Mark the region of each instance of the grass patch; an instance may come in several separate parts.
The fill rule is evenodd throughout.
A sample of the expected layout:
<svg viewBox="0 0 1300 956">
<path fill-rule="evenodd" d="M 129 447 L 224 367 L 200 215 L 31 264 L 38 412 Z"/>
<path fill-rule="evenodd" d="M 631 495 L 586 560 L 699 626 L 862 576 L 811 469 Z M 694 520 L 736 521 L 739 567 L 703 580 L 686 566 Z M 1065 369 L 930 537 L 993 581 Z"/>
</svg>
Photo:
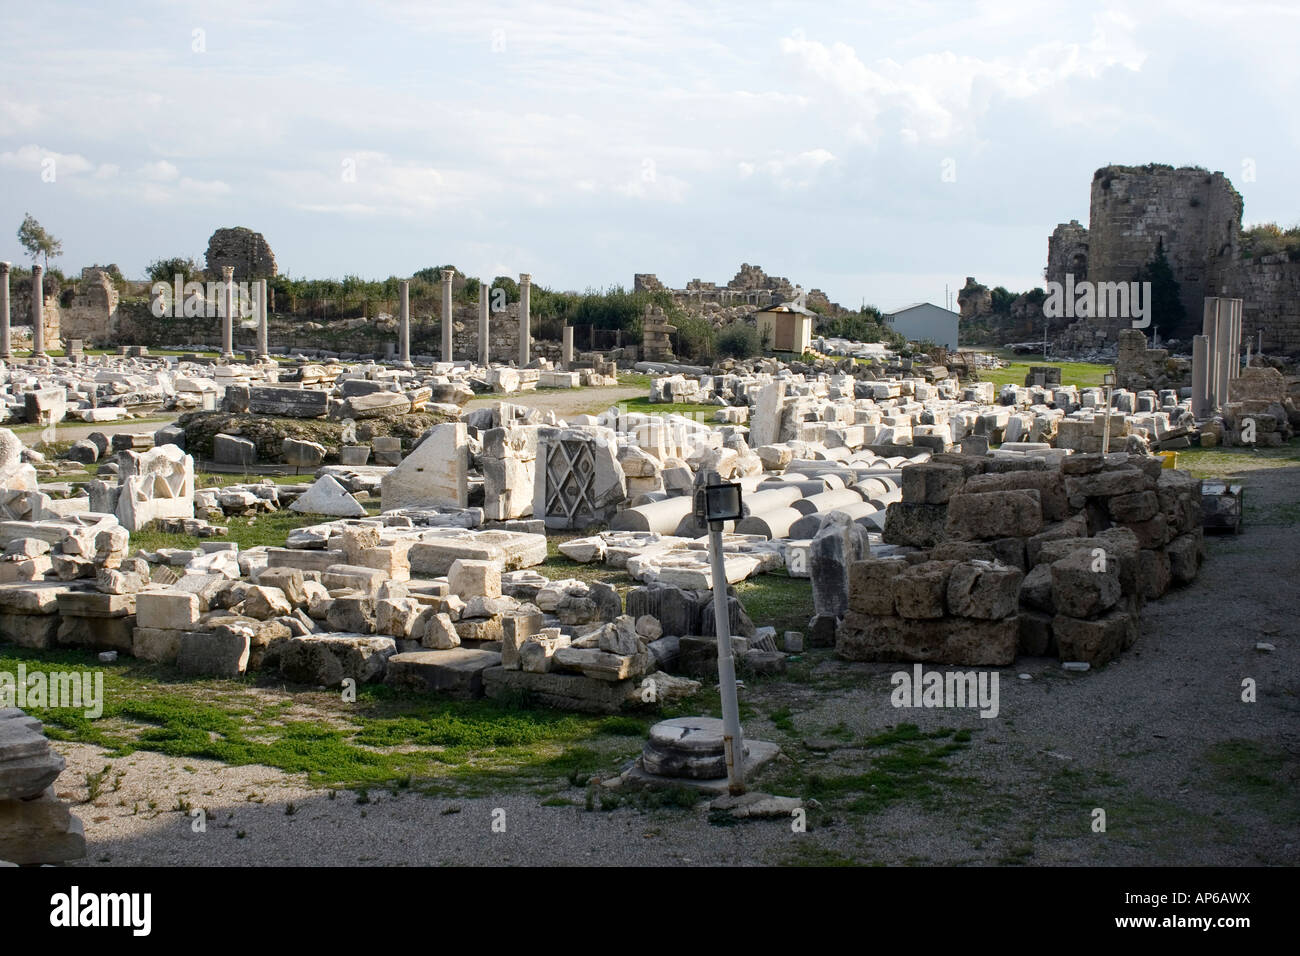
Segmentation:
<svg viewBox="0 0 1300 956">
<path fill-rule="evenodd" d="M 804 631 L 813 613 L 813 603 L 810 579 L 790 577 L 783 572 L 768 572 L 733 585 L 735 592 L 755 626 L 773 625 L 779 635 L 787 630 Z"/>
<path fill-rule="evenodd" d="M 1026 361 L 1005 350 L 1000 350 L 994 354 L 1011 362 L 1007 367 L 996 369 L 981 369 L 979 373 L 981 381 L 993 382 L 997 387 L 1007 384 L 1024 385 L 1025 378 L 1032 366 L 1047 366 L 1061 368 L 1061 381 L 1064 386 L 1073 385 L 1081 388 L 1101 385 L 1105 373 L 1112 370 L 1113 366 L 1093 363 L 1078 362 Z"/>
<path fill-rule="evenodd" d="M 101 671 L 104 675 L 103 717 L 92 721 L 79 710 L 28 708 L 33 716 L 43 721 L 51 738 L 100 745 L 114 759 L 142 749 L 174 757 L 212 759 L 231 765 L 262 765 L 305 775 L 309 783 L 320 787 L 414 789 L 429 793 L 471 793 L 588 780 L 593 774 L 618 766 L 639 749 L 645 722 L 636 718 L 577 715 L 548 710 L 511 708 L 492 701 L 449 701 L 379 686 L 360 687 L 356 704 L 344 704 L 339 694 L 309 691 L 292 693 L 250 677 L 234 681 L 184 679 L 171 669 L 132 659 L 100 665 L 90 653 L 77 651 L 35 651 L 7 647 L 0 651 L 0 670 L 15 672 L 20 662 L 30 671 Z"/>
</svg>

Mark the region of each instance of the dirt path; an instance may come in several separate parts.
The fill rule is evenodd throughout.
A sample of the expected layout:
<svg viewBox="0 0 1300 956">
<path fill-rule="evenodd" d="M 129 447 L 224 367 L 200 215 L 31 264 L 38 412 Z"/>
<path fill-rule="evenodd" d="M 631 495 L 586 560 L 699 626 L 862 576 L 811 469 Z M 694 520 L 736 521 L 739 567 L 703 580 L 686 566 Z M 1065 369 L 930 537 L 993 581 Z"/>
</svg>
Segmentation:
<svg viewBox="0 0 1300 956">
<path fill-rule="evenodd" d="M 365 803 L 346 790 L 332 798 L 294 775 L 263 767 L 237 768 L 143 752 L 111 761 L 95 746 L 54 744 L 70 761 L 55 788 L 71 799 L 86 799 L 86 776 L 112 765 L 109 782 L 94 803 L 75 807 L 88 833 L 88 864 L 248 865 L 261 863 L 338 864 L 734 864 L 853 861 L 927 864 L 1294 865 L 1300 862 L 1300 811 L 1293 796 L 1300 781 L 1300 665 L 1294 609 L 1300 562 L 1293 503 L 1300 500 L 1300 467 L 1262 469 L 1250 476 L 1251 523 L 1243 536 L 1209 538 L 1208 558 L 1196 583 L 1146 606 L 1140 642 L 1117 662 L 1090 674 L 1068 675 L 1051 659 L 1023 659 L 999 672 L 1000 714 L 985 720 L 970 710 L 895 709 L 890 702 L 892 665 L 845 664 L 819 653 L 810 674 L 754 683 L 743 691 L 747 735 L 780 742 L 785 753 L 757 786 L 786 794 L 819 784 L 827 790 L 808 833 L 795 833 L 786 819 L 721 826 L 701 804 L 692 809 L 621 806 L 587 810 L 586 791 L 558 779 L 549 796 L 521 793 L 454 798 L 371 791 Z M 927 732 L 969 731 L 969 744 L 926 753 L 927 743 L 871 746 L 862 742 L 907 722 Z M 189 806 L 208 809 L 207 832 L 195 833 Z M 835 782 L 859 775 L 856 794 L 835 791 Z M 1255 681 L 1257 701 L 1242 701 L 1245 679 Z M 1105 832 L 1095 830 L 1099 809 L 1105 813 Z"/>
</svg>

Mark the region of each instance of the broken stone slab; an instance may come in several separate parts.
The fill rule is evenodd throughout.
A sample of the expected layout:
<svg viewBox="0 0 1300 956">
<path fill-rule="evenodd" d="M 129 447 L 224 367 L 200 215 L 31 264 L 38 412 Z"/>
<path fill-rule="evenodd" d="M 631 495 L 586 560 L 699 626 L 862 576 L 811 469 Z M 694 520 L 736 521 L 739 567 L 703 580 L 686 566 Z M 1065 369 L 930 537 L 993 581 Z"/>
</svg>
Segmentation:
<svg viewBox="0 0 1300 956">
<path fill-rule="evenodd" d="M 177 668 L 184 674 L 195 676 L 206 676 L 222 678 L 237 678 L 247 670 L 251 646 L 250 634 L 245 631 L 223 630 L 185 632 L 181 638 L 176 661 Z"/>
<path fill-rule="evenodd" d="M 7 760 L 0 762 L 0 802 L 12 800 L 23 800 L 38 796 L 55 781 L 66 765 L 64 758 L 55 752 L 48 751 L 41 754 Z"/>
<path fill-rule="evenodd" d="M 288 508 L 306 514 L 316 514 L 344 518 L 356 518 L 366 516 L 367 512 L 360 502 L 330 475 L 326 474 L 318 478 L 305 493 L 293 501 Z"/>
<path fill-rule="evenodd" d="M 329 403 L 329 393 L 319 389 L 276 386 L 253 386 L 249 389 L 248 404 L 249 410 L 252 414 L 302 418 L 318 418 L 327 415 Z"/>
<path fill-rule="evenodd" d="M 468 445 L 466 427 L 463 421 L 434 425 L 413 451 L 396 467 L 383 476 L 380 488 L 383 511 L 414 507 L 441 507 L 464 508 L 468 505 Z"/>
<path fill-rule="evenodd" d="M 392 637 L 367 635 L 355 633 L 331 633 L 292 637 L 280 644 L 278 650 L 279 669 L 282 676 L 293 682 L 335 688 L 349 678 L 360 684 L 380 681 L 384 678 L 388 660 L 397 653 L 396 641 Z"/>
<path fill-rule="evenodd" d="M 200 611 L 200 602 L 197 594 L 181 590 L 147 590 L 136 595 L 136 622 L 138 627 L 177 630 L 190 630 L 197 624 Z"/>
<path fill-rule="evenodd" d="M 0 800 L 0 859 L 20 866 L 51 865 L 80 859 L 85 856 L 84 828 L 80 819 L 71 813 L 68 805 L 58 799 L 52 789 L 45 789 L 36 799 L 16 800 Z"/>
<path fill-rule="evenodd" d="M 490 668 L 499 667 L 501 655 L 497 652 L 477 649 L 456 648 L 448 650 L 427 650 L 397 654 L 389 658 L 385 683 L 395 687 L 439 693 L 458 699 L 472 699 L 484 696 L 483 674 Z"/>
</svg>

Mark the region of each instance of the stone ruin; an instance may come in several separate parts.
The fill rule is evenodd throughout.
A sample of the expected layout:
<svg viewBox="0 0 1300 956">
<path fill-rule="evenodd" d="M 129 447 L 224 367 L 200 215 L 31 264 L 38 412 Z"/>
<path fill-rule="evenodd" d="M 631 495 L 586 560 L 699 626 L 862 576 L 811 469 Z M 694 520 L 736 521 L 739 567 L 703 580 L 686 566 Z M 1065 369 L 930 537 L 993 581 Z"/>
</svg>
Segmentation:
<svg viewBox="0 0 1300 956">
<path fill-rule="evenodd" d="M 224 267 L 233 267 L 235 281 L 275 277 L 278 273 L 275 257 L 264 236 L 245 227 L 218 228 L 209 239 L 205 260 L 207 274 L 215 276 L 220 275 Z"/>
<path fill-rule="evenodd" d="M 1164 468 L 1159 458 L 1124 455 L 1074 454 L 1052 461 L 1038 457 L 992 459 L 962 455 L 939 455 L 903 470 L 903 500 L 890 505 L 884 540 L 913 549 L 901 557 L 860 561 L 850 569 L 849 609 L 837 631 L 836 653 L 849 659 L 924 661 L 949 664 L 1010 665 L 1018 655 L 1057 655 L 1064 662 L 1105 663 L 1133 644 L 1139 633 L 1142 604 L 1195 579 L 1204 554 L 1200 481 L 1183 472 Z"/>
<path fill-rule="evenodd" d="M 53 784 L 67 764 L 63 757 L 51 751 L 41 723 L 16 707 L 0 705 L 0 859 L 19 866 L 58 864 L 83 858 L 85 854 L 84 828 L 81 822 L 55 794 Z"/>
</svg>

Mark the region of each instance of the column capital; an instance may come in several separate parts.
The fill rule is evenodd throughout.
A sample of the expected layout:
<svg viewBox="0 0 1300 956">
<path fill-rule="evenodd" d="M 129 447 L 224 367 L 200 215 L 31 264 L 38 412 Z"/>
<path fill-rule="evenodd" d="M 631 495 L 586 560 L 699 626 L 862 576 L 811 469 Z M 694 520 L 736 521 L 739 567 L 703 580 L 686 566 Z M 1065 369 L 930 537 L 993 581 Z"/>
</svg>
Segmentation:
<svg viewBox="0 0 1300 956">
<path fill-rule="evenodd" d="M 44 270 L 42 266 L 34 263 L 32 268 L 32 272 L 33 276 L 42 274 Z"/>
<path fill-rule="evenodd" d="M 11 268 L 11 263 L 7 261 L 0 261 L 0 275 L 9 275 Z"/>
<path fill-rule="evenodd" d="M 451 269 L 443 269 L 441 272 L 442 282 L 450 282 L 454 279 L 455 271 Z"/>
<path fill-rule="evenodd" d="M 223 281 L 227 283 L 233 281 L 234 275 L 234 266 L 222 266 L 221 269 Z"/>
<path fill-rule="evenodd" d="M 520 285 L 529 285 L 531 282 L 531 274 L 521 273 L 519 277 L 519 281 Z"/>
</svg>

